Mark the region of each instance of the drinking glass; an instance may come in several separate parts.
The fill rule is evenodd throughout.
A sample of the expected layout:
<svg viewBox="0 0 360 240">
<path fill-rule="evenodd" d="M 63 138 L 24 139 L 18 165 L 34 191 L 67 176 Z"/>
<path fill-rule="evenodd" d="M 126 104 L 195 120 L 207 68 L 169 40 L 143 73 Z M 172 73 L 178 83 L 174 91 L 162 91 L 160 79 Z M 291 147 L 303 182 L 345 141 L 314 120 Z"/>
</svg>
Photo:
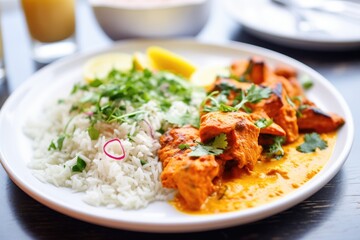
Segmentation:
<svg viewBox="0 0 360 240">
<path fill-rule="evenodd" d="M 22 0 L 21 2 L 27 25 L 29 34 L 30 34 L 32 41 L 32 51 L 33 59 L 37 62 L 46 64 L 65 56 L 75 53 L 77 48 L 75 33 L 75 4 L 76 0 Z"/>
</svg>

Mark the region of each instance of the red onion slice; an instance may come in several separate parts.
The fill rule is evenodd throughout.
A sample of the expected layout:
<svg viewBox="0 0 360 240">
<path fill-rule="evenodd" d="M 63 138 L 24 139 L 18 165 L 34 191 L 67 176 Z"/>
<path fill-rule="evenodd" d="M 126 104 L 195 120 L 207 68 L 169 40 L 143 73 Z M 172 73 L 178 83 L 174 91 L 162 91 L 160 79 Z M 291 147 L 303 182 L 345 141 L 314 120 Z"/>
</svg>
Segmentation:
<svg viewBox="0 0 360 240">
<path fill-rule="evenodd" d="M 104 144 L 103 149 L 104 153 L 109 157 L 116 160 L 120 160 L 124 159 L 126 155 L 125 150 L 122 144 L 120 139 L 116 138 L 115 138 L 113 139 L 112 139 L 108 141 Z M 119 156 L 115 156 L 111 154 L 107 151 L 107 146 L 111 143 L 113 142 L 117 142 L 119 143 L 122 150 L 122 154 Z"/>
<path fill-rule="evenodd" d="M 150 132 L 150 136 L 154 139 L 155 139 L 154 132 L 154 131 L 152 127 L 149 122 L 143 119 L 143 120 L 146 124 L 148 127 Z"/>
</svg>

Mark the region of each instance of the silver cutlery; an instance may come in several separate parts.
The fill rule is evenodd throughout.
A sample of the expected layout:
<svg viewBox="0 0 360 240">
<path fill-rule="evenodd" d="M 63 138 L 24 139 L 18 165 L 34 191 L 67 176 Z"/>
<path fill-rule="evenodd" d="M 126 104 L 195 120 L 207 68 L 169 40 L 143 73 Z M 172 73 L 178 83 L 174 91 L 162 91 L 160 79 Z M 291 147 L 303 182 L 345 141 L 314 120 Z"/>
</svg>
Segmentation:
<svg viewBox="0 0 360 240">
<path fill-rule="evenodd" d="M 319 27 L 307 18 L 302 8 L 299 7 L 295 1 L 291 0 L 270 0 L 273 2 L 283 7 L 286 7 L 292 14 L 295 20 L 295 29 L 301 34 L 318 34 L 325 35 L 329 34 L 326 30 Z"/>
</svg>

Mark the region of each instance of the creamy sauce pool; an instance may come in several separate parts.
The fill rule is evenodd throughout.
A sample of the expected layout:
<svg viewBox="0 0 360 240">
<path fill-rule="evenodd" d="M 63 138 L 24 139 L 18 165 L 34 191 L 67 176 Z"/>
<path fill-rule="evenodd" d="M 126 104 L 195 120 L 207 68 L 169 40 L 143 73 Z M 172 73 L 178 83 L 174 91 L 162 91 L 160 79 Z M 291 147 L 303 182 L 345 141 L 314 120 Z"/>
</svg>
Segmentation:
<svg viewBox="0 0 360 240">
<path fill-rule="evenodd" d="M 329 159 L 333 151 L 336 140 L 336 133 L 329 133 L 325 134 L 321 134 L 322 139 L 326 140 L 329 146 L 323 150 L 318 150 L 313 153 L 302 153 L 297 151 L 296 147 L 303 143 L 303 134 L 297 141 L 283 147 L 285 151 L 285 155 L 281 160 L 263 161 L 259 161 L 251 172 L 242 171 L 236 179 L 222 180 L 223 182 L 219 190 L 208 198 L 201 210 L 197 211 L 191 211 L 187 209 L 180 195 L 176 196 L 172 203 L 179 211 L 196 214 L 203 214 L 225 212 L 240 210 L 254 207 L 271 202 L 285 196 L 303 185 L 318 173 L 325 165 Z"/>
</svg>

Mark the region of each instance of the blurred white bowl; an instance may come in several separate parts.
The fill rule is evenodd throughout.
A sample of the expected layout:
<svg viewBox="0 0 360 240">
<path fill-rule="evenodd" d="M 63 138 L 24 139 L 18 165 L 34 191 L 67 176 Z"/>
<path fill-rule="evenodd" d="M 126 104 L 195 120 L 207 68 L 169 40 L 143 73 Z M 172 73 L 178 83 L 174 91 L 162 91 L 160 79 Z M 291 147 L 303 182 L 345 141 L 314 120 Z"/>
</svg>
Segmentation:
<svg viewBox="0 0 360 240">
<path fill-rule="evenodd" d="M 121 0 L 88 0 L 91 6 L 98 22 L 102 29 L 111 39 L 116 40 L 127 38 L 158 38 L 175 37 L 194 36 L 200 32 L 205 25 L 209 17 L 211 9 L 211 0 Z"/>
</svg>

